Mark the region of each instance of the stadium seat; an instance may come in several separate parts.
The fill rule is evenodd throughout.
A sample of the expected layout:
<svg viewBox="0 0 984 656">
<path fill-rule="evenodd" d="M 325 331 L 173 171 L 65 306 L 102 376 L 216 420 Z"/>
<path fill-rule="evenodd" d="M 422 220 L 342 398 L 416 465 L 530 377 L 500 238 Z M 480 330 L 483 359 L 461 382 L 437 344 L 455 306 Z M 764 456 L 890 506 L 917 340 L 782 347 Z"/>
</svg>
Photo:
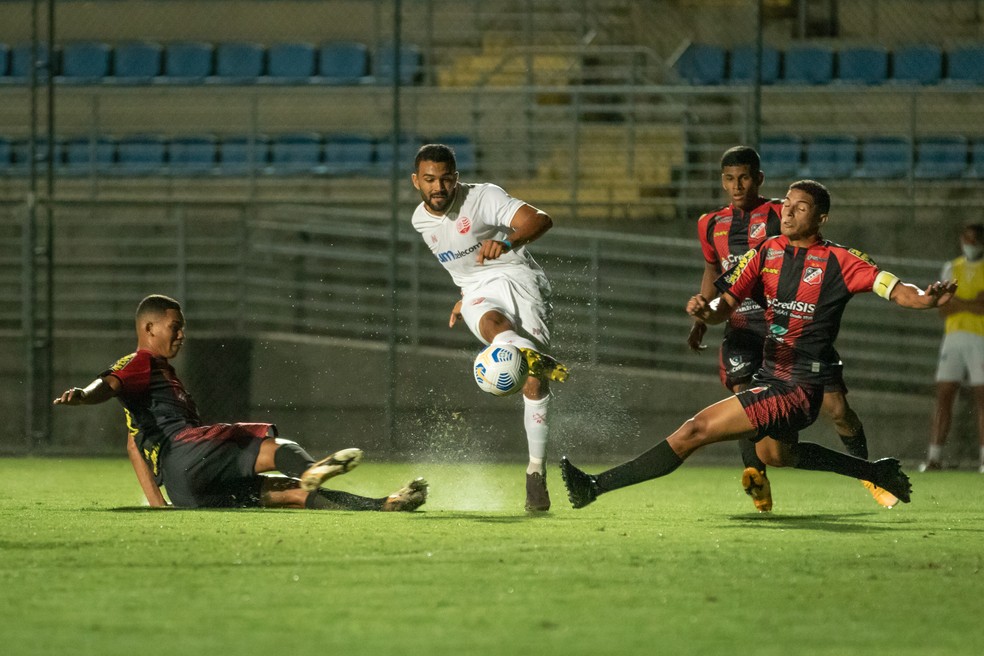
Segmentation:
<svg viewBox="0 0 984 656">
<path fill-rule="evenodd" d="M 866 178 L 901 178 L 906 176 L 910 169 L 912 152 L 910 144 L 906 139 L 899 137 L 873 137 L 863 141 L 860 150 L 860 165 L 855 173 L 855 177 Z"/>
<path fill-rule="evenodd" d="M 152 42 L 131 42 L 117 45 L 114 50 L 113 71 L 112 81 L 124 84 L 148 84 L 161 74 L 163 50 L 160 44 Z"/>
<path fill-rule="evenodd" d="M 60 82 L 72 84 L 89 84 L 98 83 L 110 75 L 111 49 L 109 45 L 101 42 L 86 41 L 66 44 L 62 50 L 62 60 L 61 73 L 57 78 Z"/>
<path fill-rule="evenodd" d="M 368 135 L 354 134 L 338 134 L 327 137 L 324 149 L 324 166 L 327 173 L 334 174 L 365 173 L 371 172 L 373 165 L 374 147 L 372 138 Z"/>
<path fill-rule="evenodd" d="M 0 176 L 10 172 L 13 166 L 13 161 L 12 144 L 8 138 L 0 136 Z"/>
<path fill-rule="evenodd" d="M 150 134 L 131 135 L 120 139 L 117 146 L 117 160 L 113 172 L 119 175 L 134 176 L 159 174 L 164 171 L 166 158 L 166 142 L 162 136 Z"/>
<path fill-rule="evenodd" d="M 454 151 L 458 171 L 462 173 L 474 173 L 477 169 L 477 161 L 475 145 L 469 137 L 462 135 L 444 135 L 434 139 L 434 143 L 440 143 L 450 146 Z"/>
<path fill-rule="evenodd" d="M 175 137 L 170 140 L 168 156 L 168 171 L 174 175 L 189 175 L 213 172 L 216 166 L 217 138 L 213 135 L 193 135 Z"/>
<path fill-rule="evenodd" d="M 10 171 L 21 175 L 29 173 L 30 149 L 30 143 L 28 138 L 21 138 L 10 142 Z M 48 160 L 48 141 L 46 136 L 39 134 L 36 147 L 36 158 L 39 174 L 44 175 L 47 168 Z M 64 154 L 63 143 L 55 141 L 54 163 L 57 168 L 62 166 Z"/>
<path fill-rule="evenodd" d="M 730 56 L 730 63 L 728 81 L 733 84 L 749 84 L 753 82 L 753 78 L 756 53 L 754 46 L 747 45 L 737 47 L 732 50 Z M 778 49 L 763 45 L 760 77 L 762 84 L 773 84 L 779 79 L 780 69 L 780 55 Z"/>
<path fill-rule="evenodd" d="M 945 80 L 952 83 L 984 85 L 984 46 L 969 46 L 952 50 L 947 52 L 947 71 Z"/>
<path fill-rule="evenodd" d="M 968 168 L 968 142 L 965 137 L 939 137 L 922 139 L 917 143 L 916 160 L 914 171 L 915 177 L 926 179 L 955 179 L 964 176 Z"/>
<path fill-rule="evenodd" d="M 278 135 L 271 144 L 271 153 L 269 173 L 280 174 L 317 173 L 325 170 L 322 164 L 322 138 L 317 132 L 302 132 Z"/>
<path fill-rule="evenodd" d="M 10 60 L 10 50 L 8 45 L 4 43 L 0 43 L 0 82 L 6 82 L 9 78 L 8 76 Z"/>
<path fill-rule="evenodd" d="M 411 85 L 420 81 L 422 69 L 422 54 L 417 46 L 410 44 L 401 45 L 399 60 L 400 72 L 400 84 L 405 85 Z M 382 45 L 376 49 L 372 62 L 372 73 L 376 83 L 383 85 L 392 84 L 397 60 L 396 53 L 392 45 Z"/>
<path fill-rule="evenodd" d="M 215 74 L 207 81 L 234 84 L 249 84 L 257 82 L 264 73 L 265 59 L 265 48 L 259 44 L 243 42 L 221 43 L 216 50 L 216 61 Z"/>
<path fill-rule="evenodd" d="M 896 83 L 930 85 L 937 84 L 941 81 L 943 56 L 941 50 L 934 46 L 908 46 L 895 51 L 892 56 L 892 72 L 889 80 Z"/>
<path fill-rule="evenodd" d="M 191 84 L 202 83 L 213 73 L 213 50 L 211 44 L 200 42 L 181 42 L 167 45 L 164 52 L 164 75 L 155 81 L 183 84 Z"/>
<path fill-rule="evenodd" d="M 70 175 L 83 175 L 96 174 L 108 172 L 114 164 L 116 145 L 113 140 L 105 136 L 95 138 L 85 136 L 70 139 L 65 143 L 64 172 Z"/>
<path fill-rule="evenodd" d="M 316 70 L 316 58 L 314 45 L 306 43 L 285 43 L 272 46 L 267 51 L 267 77 L 265 81 L 280 83 L 307 83 L 314 77 Z"/>
<path fill-rule="evenodd" d="M 802 145 L 799 137 L 792 135 L 771 135 L 762 137 L 759 149 L 761 158 L 761 167 L 766 176 L 773 179 L 790 177 L 798 175 L 801 167 L 801 157 Z"/>
<path fill-rule="evenodd" d="M 858 47 L 856 48 L 845 48 L 838 53 L 838 61 L 836 81 L 841 83 L 871 85 L 884 84 L 888 78 L 888 51 L 880 47 Z"/>
<path fill-rule="evenodd" d="M 335 42 L 322 45 L 319 51 L 319 64 L 317 80 L 328 84 L 348 85 L 365 83 L 371 80 L 368 74 L 369 68 L 368 48 L 364 44 L 353 42 Z"/>
<path fill-rule="evenodd" d="M 830 136 L 820 136 L 807 139 L 805 147 L 805 163 L 802 172 L 802 176 L 820 179 L 829 178 L 848 178 L 853 175 L 857 166 L 857 140 L 854 136 L 842 135 L 832 135 Z"/>
<path fill-rule="evenodd" d="M 780 81 L 789 84 L 795 84 L 816 85 L 827 84 L 832 81 L 834 69 L 834 58 L 833 51 L 828 48 L 813 46 L 792 47 L 785 52 L 784 60 L 785 64 L 784 74 Z"/>
<path fill-rule="evenodd" d="M 967 172 L 967 176 L 976 179 L 984 179 L 984 138 L 980 138 L 973 141 L 970 146 L 970 166 Z"/>
<path fill-rule="evenodd" d="M 26 82 L 30 77 L 30 71 L 33 64 L 32 51 L 32 43 L 23 43 L 14 47 L 10 52 L 10 79 L 19 82 Z M 47 67 L 49 60 L 47 45 L 43 43 L 38 43 L 38 60 L 41 65 L 37 73 L 38 80 L 45 81 L 47 74 Z"/>
<path fill-rule="evenodd" d="M 418 149 L 422 145 L 420 139 L 415 136 L 406 134 L 399 137 L 398 152 L 398 165 L 401 171 L 412 171 L 414 158 Z M 376 157 L 375 170 L 378 175 L 389 175 L 392 170 L 393 156 L 392 140 L 388 137 L 376 139 Z"/>
<path fill-rule="evenodd" d="M 221 140 L 219 149 L 218 172 L 223 175 L 248 175 L 260 172 L 269 165 L 269 138 L 263 135 L 257 135 L 253 137 L 246 135 L 226 137 Z"/>
<path fill-rule="evenodd" d="M 682 80 L 692 85 L 718 85 L 724 83 L 725 77 L 726 51 L 722 47 L 705 44 L 692 44 L 686 49 L 677 62 L 676 67 L 677 73 Z"/>
</svg>

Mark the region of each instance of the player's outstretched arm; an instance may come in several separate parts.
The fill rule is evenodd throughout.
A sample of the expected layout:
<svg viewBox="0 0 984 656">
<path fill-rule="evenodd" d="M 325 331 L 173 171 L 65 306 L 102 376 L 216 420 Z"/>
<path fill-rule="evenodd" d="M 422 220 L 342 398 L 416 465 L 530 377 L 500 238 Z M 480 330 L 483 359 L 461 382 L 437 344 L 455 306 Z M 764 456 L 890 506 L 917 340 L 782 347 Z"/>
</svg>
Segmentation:
<svg viewBox="0 0 984 656">
<path fill-rule="evenodd" d="M 128 435 L 127 450 L 128 457 L 134 469 L 137 478 L 143 492 L 148 502 L 151 507 L 166 507 L 167 503 L 162 494 L 160 488 L 157 484 L 146 461 L 142 456 L 135 442 L 133 434 Z"/>
<path fill-rule="evenodd" d="M 510 226 L 512 230 L 505 240 L 487 240 L 483 241 L 477 255 L 477 261 L 480 265 L 486 260 L 498 259 L 502 254 L 525 245 L 537 239 L 547 232 L 552 226 L 552 219 L 545 213 L 525 203 L 511 219 Z"/>
<path fill-rule="evenodd" d="M 727 319 L 739 305 L 737 300 L 729 293 L 725 293 L 709 301 L 701 294 L 691 297 L 686 306 L 686 310 L 689 315 L 708 324 L 716 324 L 721 323 Z"/>
<path fill-rule="evenodd" d="M 952 299 L 957 287 L 956 281 L 937 281 L 923 290 L 912 284 L 897 281 L 891 289 L 889 299 L 902 307 L 912 309 L 931 309 L 945 305 Z"/>
<path fill-rule="evenodd" d="M 714 283 L 720 274 L 719 268 L 715 264 L 706 262 L 701 281 L 700 293 L 705 299 L 714 298 L 717 293 Z M 706 333 L 707 325 L 703 320 L 696 317 L 689 333 L 687 342 L 689 347 L 692 351 L 698 352 L 706 348 L 706 345 L 702 344 L 703 338 Z"/>
<path fill-rule="evenodd" d="M 53 400 L 54 405 L 93 405 L 102 403 L 114 397 L 120 385 L 119 380 L 112 376 L 107 376 L 102 378 L 97 378 L 85 388 L 72 387 Z"/>
</svg>

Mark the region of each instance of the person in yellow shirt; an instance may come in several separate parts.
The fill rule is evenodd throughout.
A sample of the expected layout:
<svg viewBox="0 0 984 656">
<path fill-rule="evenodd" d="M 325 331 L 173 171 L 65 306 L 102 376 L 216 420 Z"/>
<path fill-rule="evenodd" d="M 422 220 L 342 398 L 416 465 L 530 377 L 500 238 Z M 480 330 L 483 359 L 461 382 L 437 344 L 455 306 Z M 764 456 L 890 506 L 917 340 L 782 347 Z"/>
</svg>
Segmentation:
<svg viewBox="0 0 984 656">
<path fill-rule="evenodd" d="M 965 379 L 972 386 L 980 445 L 979 471 L 984 474 L 984 223 L 967 223 L 962 229 L 960 240 L 963 255 L 945 264 L 942 274 L 943 278 L 956 280 L 958 284 L 957 292 L 950 303 L 938 309 L 945 320 L 945 332 L 941 347 L 936 378 L 937 387 L 936 402 L 927 460 L 920 466 L 920 471 L 941 470 L 943 448 L 951 428 L 954 403 L 962 383 Z"/>
</svg>

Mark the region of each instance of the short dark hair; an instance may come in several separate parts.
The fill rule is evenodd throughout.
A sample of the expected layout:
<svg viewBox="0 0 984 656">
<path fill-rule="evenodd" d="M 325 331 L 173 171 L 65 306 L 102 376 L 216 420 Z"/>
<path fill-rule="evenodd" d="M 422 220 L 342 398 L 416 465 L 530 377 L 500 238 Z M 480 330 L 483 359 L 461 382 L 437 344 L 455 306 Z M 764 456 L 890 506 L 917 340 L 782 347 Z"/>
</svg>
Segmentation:
<svg viewBox="0 0 984 656">
<path fill-rule="evenodd" d="M 758 173 L 761 169 L 761 163 L 759 154 L 754 148 L 747 146 L 736 146 L 729 149 L 722 155 L 721 162 L 721 169 L 731 166 L 748 166 L 751 173 Z"/>
<path fill-rule="evenodd" d="M 788 189 L 797 189 L 805 192 L 811 196 L 815 206 L 820 214 L 828 214 L 831 206 L 831 199 L 829 191 L 823 184 L 813 180 L 801 180 L 791 184 Z"/>
<path fill-rule="evenodd" d="M 168 296 L 157 294 L 152 294 L 144 298 L 139 304 L 136 311 L 135 316 L 138 319 L 148 314 L 161 315 L 165 314 L 167 310 L 175 310 L 181 312 L 182 310 L 181 304 L 176 300 Z"/>
<path fill-rule="evenodd" d="M 451 171 L 456 171 L 456 163 L 455 152 L 451 147 L 444 144 L 426 144 L 419 148 L 415 157 L 414 166 L 415 171 L 419 170 L 420 162 L 427 161 L 448 164 Z"/>
<path fill-rule="evenodd" d="M 984 242 L 984 223 L 975 221 L 971 221 L 964 224 L 963 231 L 968 232 L 973 232 L 975 235 L 978 242 Z"/>
</svg>

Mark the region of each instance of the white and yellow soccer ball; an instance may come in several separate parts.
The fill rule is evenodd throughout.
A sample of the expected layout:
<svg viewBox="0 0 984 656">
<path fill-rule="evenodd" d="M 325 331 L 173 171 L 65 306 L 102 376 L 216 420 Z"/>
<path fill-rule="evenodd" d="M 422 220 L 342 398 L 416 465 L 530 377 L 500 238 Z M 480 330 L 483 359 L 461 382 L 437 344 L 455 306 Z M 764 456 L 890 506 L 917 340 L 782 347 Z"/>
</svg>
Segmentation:
<svg viewBox="0 0 984 656">
<path fill-rule="evenodd" d="M 481 351 L 475 359 L 473 370 L 475 381 L 481 390 L 496 396 L 507 396 L 522 390 L 528 374 L 528 363 L 522 352 L 516 347 L 510 344 L 492 344 Z"/>
</svg>

